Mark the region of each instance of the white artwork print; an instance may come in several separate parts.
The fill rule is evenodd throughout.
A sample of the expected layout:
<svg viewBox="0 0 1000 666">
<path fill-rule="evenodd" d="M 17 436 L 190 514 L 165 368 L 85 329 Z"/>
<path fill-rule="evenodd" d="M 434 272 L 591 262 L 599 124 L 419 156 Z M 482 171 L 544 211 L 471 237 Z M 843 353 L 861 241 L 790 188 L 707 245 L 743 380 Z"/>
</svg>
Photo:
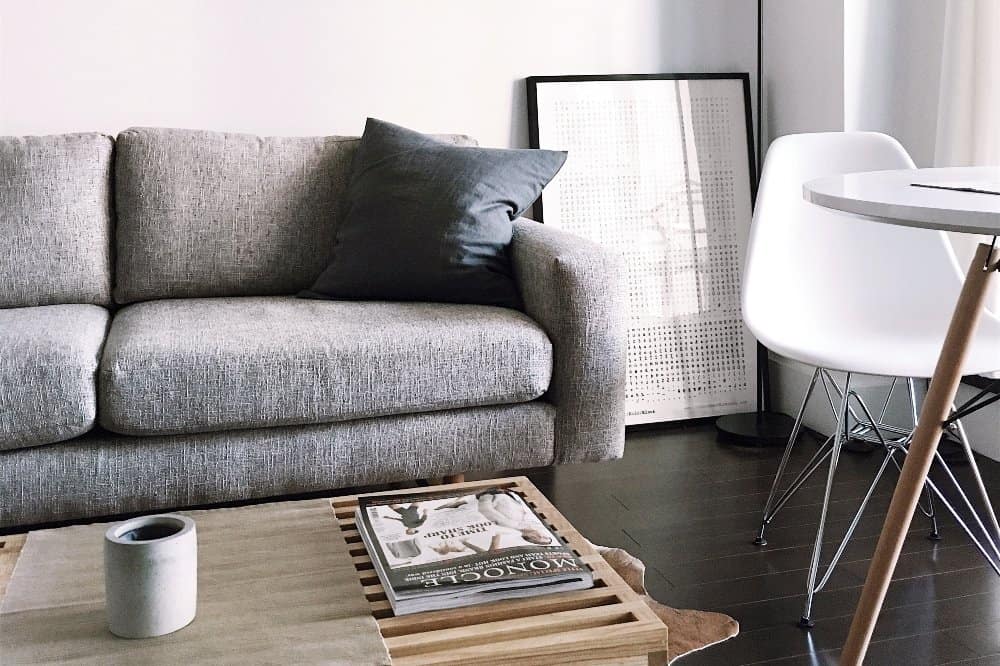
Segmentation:
<svg viewBox="0 0 1000 666">
<path fill-rule="evenodd" d="M 630 319 L 628 339 L 627 423 L 633 424 L 710 416 L 754 409 L 756 392 L 756 355 L 754 339 L 743 324 L 740 303 L 740 279 L 751 218 L 751 194 L 743 79 L 717 79 L 536 82 L 538 147 L 568 151 L 567 163 L 542 195 L 544 221 L 620 252 L 626 261 Z"/>
</svg>

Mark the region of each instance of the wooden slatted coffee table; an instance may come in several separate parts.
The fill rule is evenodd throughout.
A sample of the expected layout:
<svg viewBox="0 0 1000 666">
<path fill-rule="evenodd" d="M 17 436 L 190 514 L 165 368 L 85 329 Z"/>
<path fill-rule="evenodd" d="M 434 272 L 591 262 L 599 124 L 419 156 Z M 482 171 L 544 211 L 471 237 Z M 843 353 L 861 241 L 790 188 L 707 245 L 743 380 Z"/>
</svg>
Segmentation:
<svg viewBox="0 0 1000 666">
<path fill-rule="evenodd" d="M 335 521 L 347 542 L 364 591 L 395 665 L 433 664 L 437 665 L 494 664 L 545 665 L 556 663 L 638 665 L 667 663 L 667 627 L 526 477 L 516 477 L 407 490 L 414 493 L 435 493 L 447 488 L 475 490 L 497 486 L 517 490 L 594 571 L 594 589 L 552 594 L 529 599 L 507 600 L 469 607 L 395 617 L 358 533 L 354 517 L 358 495 L 331 498 Z M 4 592 L 26 535 L 0 537 L 0 600 Z"/>
</svg>

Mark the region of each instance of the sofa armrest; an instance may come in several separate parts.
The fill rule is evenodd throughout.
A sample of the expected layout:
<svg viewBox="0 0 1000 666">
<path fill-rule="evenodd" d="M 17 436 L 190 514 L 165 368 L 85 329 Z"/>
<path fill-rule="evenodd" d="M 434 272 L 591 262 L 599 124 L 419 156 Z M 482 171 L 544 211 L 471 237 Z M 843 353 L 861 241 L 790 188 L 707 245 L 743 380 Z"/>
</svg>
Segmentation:
<svg viewBox="0 0 1000 666">
<path fill-rule="evenodd" d="M 620 457 L 624 449 L 627 322 L 627 298 L 622 261 L 617 255 L 583 238 L 527 219 L 515 220 L 511 252 L 514 273 L 522 294 L 526 311 L 546 332 L 552 341 L 554 358 L 552 379 L 545 399 L 556 407 L 555 444 L 555 463 L 563 463 L 606 460 Z"/>
</svg>

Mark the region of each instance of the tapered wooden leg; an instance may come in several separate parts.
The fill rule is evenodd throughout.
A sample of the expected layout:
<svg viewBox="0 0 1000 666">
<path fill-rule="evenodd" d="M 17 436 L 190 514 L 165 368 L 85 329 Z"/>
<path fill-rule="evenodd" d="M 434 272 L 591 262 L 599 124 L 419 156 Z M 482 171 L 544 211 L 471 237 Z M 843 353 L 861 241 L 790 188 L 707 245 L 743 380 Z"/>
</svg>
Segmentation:
<svg viewBox="0 0 1000 666">
<path fill-rule="evenodd" d="M 464 473 L 458 473 L 460 474 L 447 475 L 443 477 L 443 484 L 461 483 L 465 481 L 465 477 Z"/>
<path fill-rule="evenodd" d="M 950 324 L 932 380 L 898 480 L 840 660 L 841 666 L 858 666 L 862 663 L 897 560 L 943 431 L 943 422 L 948 418 L 959 384 L 967 350 L 983 310 L 990 276 L 996 272 L 995 265 L 1000 259 L 1000 251 L 990 255 L 990 246 L 981 243 L 970 268 Z M 987 259 L 994 270 L 986 271 Z"/>
</svg>

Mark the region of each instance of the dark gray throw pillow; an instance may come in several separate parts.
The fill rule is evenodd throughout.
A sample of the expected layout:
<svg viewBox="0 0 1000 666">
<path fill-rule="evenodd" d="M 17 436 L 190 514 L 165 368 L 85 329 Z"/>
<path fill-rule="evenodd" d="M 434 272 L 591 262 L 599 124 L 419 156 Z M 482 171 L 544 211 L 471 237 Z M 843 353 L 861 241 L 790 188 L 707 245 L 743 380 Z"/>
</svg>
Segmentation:
<svg viewBox="0 0 1000 666">
<path fill-rule="evenodd" d="M 304 297 L 366 300 L 417 300 L 520 307 L 521 301 L 506 252 L 512 237 L 512 222 L 532 204 L 567 159 L 564 152 L 540 150 L 512 150 L 454 146 L 397 125 L 369 118 L 354 160 L 345 198 L 345 211 L 336 234 L 331 262 L 309 290 L 299 294 Z"/>
</svg>

